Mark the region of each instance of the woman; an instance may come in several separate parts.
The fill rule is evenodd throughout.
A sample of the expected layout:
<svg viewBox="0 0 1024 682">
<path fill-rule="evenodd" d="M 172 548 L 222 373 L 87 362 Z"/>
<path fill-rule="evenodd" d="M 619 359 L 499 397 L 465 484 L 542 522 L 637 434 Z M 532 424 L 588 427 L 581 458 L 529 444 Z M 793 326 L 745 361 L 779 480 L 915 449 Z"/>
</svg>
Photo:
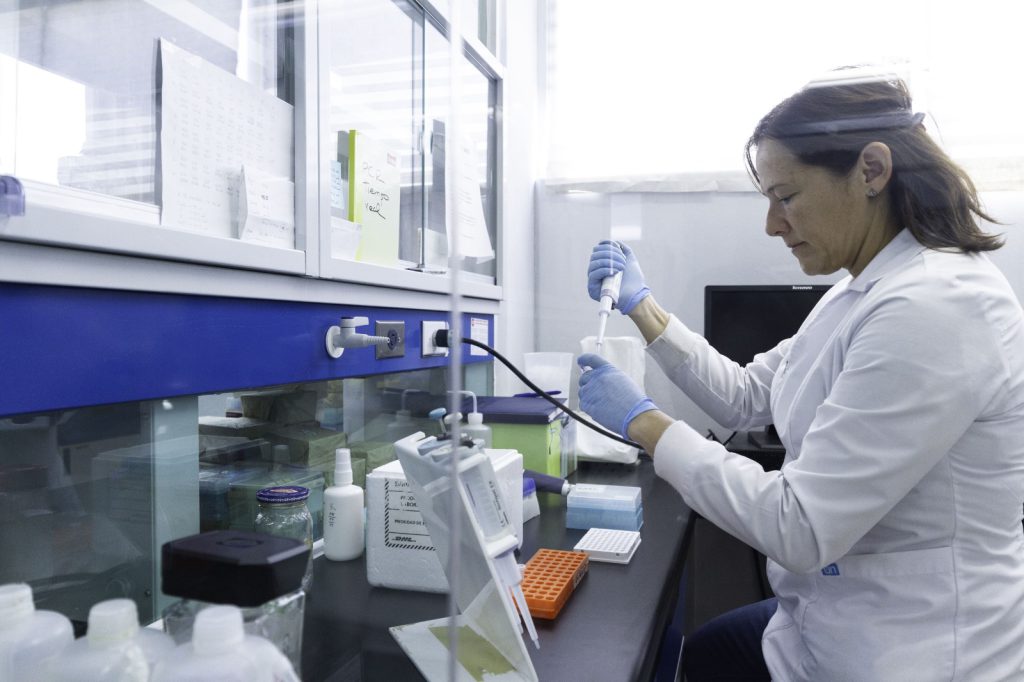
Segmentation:
<svg viewBox="0 0 1024 682">
<path fill-rule="evenodd" d="M 850 273 L 823 297 L 796 334 L 742 368 L 724 357 L 654 302 L 632 249 L 612 242 L 600 243 L 591 256 L 588 289 L 596 300 L 601 278 L 623 270 L 620 311 L 631 316 L 649 345 L 647 349 L 670 378 L 716 421 L 735 430 L 775 423 L 788 454 L 781 471 L 767 472 L 663 413 L 624 374 L 595 355 L 581 356 L 580 406 L 600 422 L 639 442 L 653 456 L 656 472 L 674 486 L 693 510 L 768 556 L 768 575 L 777 599 L 727 614 L 687 638 L 683 656 L 687 679 L 864 680 L 1024 680 L 1024 325 L 1020 306 L 1009 285 L 982 252 L 1000 247 L 1002 241 L 979 230 L 977 217 L 985 218 L 971 180 L 928 138 L 902 81 L 875 81 L 808 87 L 783 102 L 760 121 L 746 147 L 747 168 L 768 202 L 766 232 L 782 239 L 807 274 Z"/>
</svg>

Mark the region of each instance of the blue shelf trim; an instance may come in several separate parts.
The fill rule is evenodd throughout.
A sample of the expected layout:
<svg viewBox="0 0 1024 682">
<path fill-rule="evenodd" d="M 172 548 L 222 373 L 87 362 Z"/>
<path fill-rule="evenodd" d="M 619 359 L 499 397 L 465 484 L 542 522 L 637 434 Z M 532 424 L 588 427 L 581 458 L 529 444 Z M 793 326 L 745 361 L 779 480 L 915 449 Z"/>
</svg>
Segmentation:
<svg viewBox="0 0 1024 682">
<path fill-rule="evenodd" d="M 421 358 L 421 320 L 448 320 L 448 313 L 403 309 L 148 293 L 0 283 L 0 417 L 93 405 L 238 390 L 280 384 L 373 375 L 448 365 L 446 357 Z M 344 316 L 366 316 L 370 327 L 359 329 L 372 334 L 375 320 L 406 321 L 406 356 L 376 360 L 373 348 L 347 349 L 340 359 L 331 359 L 324 346 L 326 330 Z M 467 336 L 471 319 L 487 319 L 489 344 L 493 346 L 493 315 L 462 315 L 463 334 Z M 471 356 L 466 345 L 463 360 L 466 364 L 492 361 L 491 356 Z"/>
</svg>

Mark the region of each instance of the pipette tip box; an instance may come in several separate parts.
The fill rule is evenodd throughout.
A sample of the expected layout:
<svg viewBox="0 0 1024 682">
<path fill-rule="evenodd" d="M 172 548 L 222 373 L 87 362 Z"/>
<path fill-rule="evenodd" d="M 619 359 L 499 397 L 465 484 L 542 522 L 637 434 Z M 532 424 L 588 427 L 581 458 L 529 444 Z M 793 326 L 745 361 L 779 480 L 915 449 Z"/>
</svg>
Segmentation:
<svg viewBox="0 0 1024 682">
<path fill-rule="evenodd" d="M 541 549 L 525 565 L 521 586 L 531 615 L 535 618 L 550 619 L 556 618 L 587 571 L 589 562 L 587 553 L 563 550 Z"/>
<path fill-rule="evenodd" d="M 639 531 L 618 530 L 601 528 L 591 528 L 574 547 L 575 551 L 585 552 L 592 561 L 626 564 L 630 562 L 641 541 Z"/>
<path fill-rule="evenodd" d="M 567 497 L 566 527 L 585 530 L 594 527 L 619 530 L 639 531 L 643 524 L 643 514 L 640 487 L 586 484 L 576 484 Z"/>
</svg>

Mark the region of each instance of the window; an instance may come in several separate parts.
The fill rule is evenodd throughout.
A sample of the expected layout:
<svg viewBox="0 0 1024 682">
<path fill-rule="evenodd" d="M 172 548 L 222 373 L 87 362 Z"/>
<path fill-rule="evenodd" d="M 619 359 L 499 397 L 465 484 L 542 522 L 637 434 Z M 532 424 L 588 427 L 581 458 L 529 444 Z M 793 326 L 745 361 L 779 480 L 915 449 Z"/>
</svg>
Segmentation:
<svg viewBox="0 0 1024 682">
<path fill-rule="evenodd" d="M 742 148 L 754 125 L 771 107 L 812 79 L 840 66 L 875 64 L 894 70 L 909 81 L 917 110 L 930 114 L 925 125 L 970 173 L 982 190 L 1024 188 L 1024 131 L 1018 124 L 1024 93 L 1016 84 L 1024 59 L 1017 32 L 1004 3 L 986 0 L 969 4 L 925 0 L 897 3 L 870 0 L 852 8 L 843 4 L 787 0 L 754 9 L 746 3 L 674 3 L 651 0 L 623 3 L 553 0 L 549 3 L 548 32 L 549 179 L 555 184 L 602 189 L 671 190 L 752 189 L 742 170 Z"/>
</svg>

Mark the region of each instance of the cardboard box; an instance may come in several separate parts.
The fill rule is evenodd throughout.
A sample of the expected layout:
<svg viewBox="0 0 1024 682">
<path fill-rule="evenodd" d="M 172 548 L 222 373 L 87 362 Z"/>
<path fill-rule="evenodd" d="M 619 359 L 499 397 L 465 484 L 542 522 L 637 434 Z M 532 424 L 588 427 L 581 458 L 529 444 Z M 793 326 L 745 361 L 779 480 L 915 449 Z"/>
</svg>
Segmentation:
<svg viewBox="0 0 1024 682">
<path fill-rule="evenodd" d="M 353 483 L 365 490 L 366 474 L 389 462 L 395 461 L 396 457 L 393 443 L 378 441 L 364 441 L 349 443 L 353 468 Z M 361 471 L 357 473 L 356 469 L 357 463 L 361 466 Z"/>
<path fill-rule="evenodd" d="M 200 416 L 198 422 L 200 435 L 211 436 L 246 438 L 252 439 L 261 437 L 268 431 L 274 428 L 274 424 L 268 421 L 247 417 L 230 417 Z"/>
<path fill-rule="evenodd" d="M 289 449 L 289 463 L 294 465 L 320 469 L 326 464 L 333 471 L 336 448 L 347 447 L 347 433 L 322 428 L 314 423 L 281 427 L 268 432 L 265 436 L 270 443 L 287 445 Z"/>
</svg>

